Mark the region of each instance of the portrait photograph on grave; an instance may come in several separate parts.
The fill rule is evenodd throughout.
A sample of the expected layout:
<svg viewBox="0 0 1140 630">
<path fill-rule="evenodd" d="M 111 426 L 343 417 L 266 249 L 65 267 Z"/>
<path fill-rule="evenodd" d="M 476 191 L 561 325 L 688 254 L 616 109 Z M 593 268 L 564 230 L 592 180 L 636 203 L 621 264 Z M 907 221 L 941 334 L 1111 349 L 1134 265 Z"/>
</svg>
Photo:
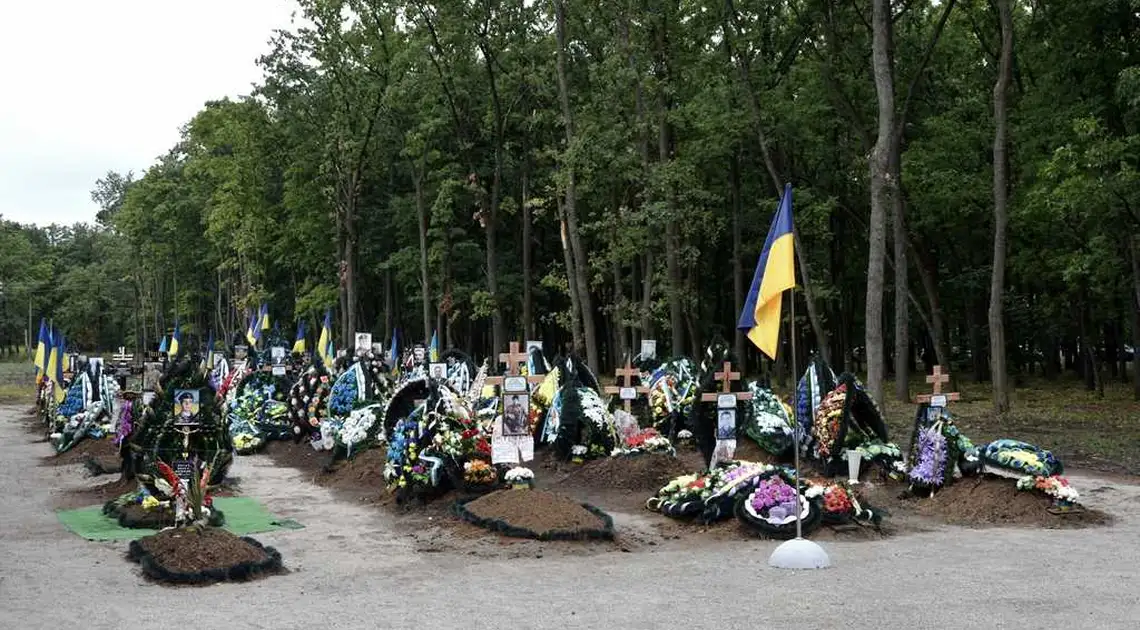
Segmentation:
<svg viewBox="0 0 1140 630">
<path fill-rule="evenodd" d="M 245 360 L 248 356 L 248 346 L 244 345 L 236 345 L 234 349 L 234 354 L 235 360 Z"/>
<path fill-rule="evenodd" d="M 648 359 L 656 359 L 656 340 L 649 339 L 641 340 L 640 355 L 643 360 Z"/>
<path fill-rule="evenodd" d="M 529 396 L 525 394 L 515 394 L 506 396 L 503 419 L 503 436 L 521 436 L 528 435 Z"/>
<path fill-rule="evenodd" d="M 529 355 L 533 349 L 537 349 L 541 353 L 543 350 L 543 345 L 542 341 L 538 340 L 528 340 L 526 343 L 526 350 Z"/>
<path fill-rule="evenodd" d="M 717 440 L 731 440 L 736 438 L 736 409 L 718 409 Z"/>
<path fill-rule="evenodd" d="M 161 377 L 162 369 L 162 364 L 155 362 L 149 362 L 144 365 L 143 382 L 143 388 L 147 391 L 154 391 L 158 388 Z"/>
<path fill-rule="evenodd" d="M 355 353 L 358 355 L 363 355 L 368 353 L 372 348 L 372 334 L 365 332 L 357 332 L 355 335 Z"/>
<path fill-rule="evenodd" d="M 175 421 L 175 425 L 197 425 L 200 406 L 200 391 L 196 389 L 176 389 L 174 392 L 175 407 L 174 412 L 176 417 Z"/>
<path fill-rule="evenodd" d="M 429 373 L 432 379 L 443 380 L 447 378 L 447 364 L 443 363 L 432 363 L 430 366 Z"/>
</svg>

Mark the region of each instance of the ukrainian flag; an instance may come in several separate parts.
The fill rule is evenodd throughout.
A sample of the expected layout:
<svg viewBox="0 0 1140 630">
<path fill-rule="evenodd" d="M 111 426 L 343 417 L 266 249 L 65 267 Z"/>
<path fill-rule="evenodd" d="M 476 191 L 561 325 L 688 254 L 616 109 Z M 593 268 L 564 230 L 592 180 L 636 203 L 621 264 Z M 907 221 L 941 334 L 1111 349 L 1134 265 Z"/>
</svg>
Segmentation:
<svg viewBox="0 0 1140 630">
<path fill-rule="evenodd" d="M 332 333 L 331 328 L 331 308 L 326 313 L 324 320 L 322 329 L 318 341 L 318 345 L 317 352 L 323 361 L 326 368 L 331 369 L 333 365 Z"/>
<path fill-rule="evenodd" d="M 261 334 L 261 328 L 259 324 L 261 316 L 259 311 L 255 311 L 251 316 L 248 325 L 247 325 L 246 338 L 250 346 L 256 346 L 257 342 L 260 338 Z"/>
<path fill-rule="evenodd" d="M 305 325 L 303 321 L 299 321 L 297 327 L 295 342 L 292 348 L 293 353 L 303 354 L 306 350 Z"/>
<path fill-rule="evenodd" d="M 751 285 L 737 326 L 739 330 L 747 331 L 747 337 L 767 356 L 773 359 L 777 356 L 783 291 L 795 287 L 794 229 L 792 207 L 792 185 L 787 183 L 779 208 L 773 220 L 757 265 Z"/>
<path fill-rule="evenodd" d="M 167 339 L 164 334 L 158 350 L 160 354 L 168 353 L 168 344 Z"/>
<path fill-rule="evenodd" d="M 263 303 L 260 310 L 260 318 L 259 316 L 261 330 L 270 330 L 270 322 L 267 305 Z"/>
<path fill-rule="evenodd" d="M 432 362 L 439 362 L 439 347 L 437 331 L 433 331 L 433 334 L 431 338 L 429 349 L 429 360 Z"/>
<path fill-rule="evenodd" d="M 64 337 L 62 333 L 56 331 L 54 338 L 59 340 L 53 346 L 50 352 L 48 364 L 48 374 L 55 385 L 53 389 L 54 398 L 57 404 L 61 403 L 66 396 L 66 391 L 63 386 L 63 363 L 66 345 Z"/>
<path fill-rule="evenodd" d="M 398 370 L 398 361 L 399 357 L 398 350 L 398 329 L 393 329 L 392 341 L 390 349 L 389 358 L 391 364 L 394 370 Z"/>
<path fill-rule="evenodd" d="M 42 377 L 46 372 L 48 348 L 50 344 L 50 337 L 47 330 L 46 322 L 42 317 L 39 330 L 34 358 L 34 364 L 37 369 L 37 376 Z"/>
<path fill-rule="evenodd" d="M 168 355 L 170 358 L 174 358 L 178 355 L 180 346 L 180 325 L 176 322 L 171 342 L 168 349 Z"/>
</svg>

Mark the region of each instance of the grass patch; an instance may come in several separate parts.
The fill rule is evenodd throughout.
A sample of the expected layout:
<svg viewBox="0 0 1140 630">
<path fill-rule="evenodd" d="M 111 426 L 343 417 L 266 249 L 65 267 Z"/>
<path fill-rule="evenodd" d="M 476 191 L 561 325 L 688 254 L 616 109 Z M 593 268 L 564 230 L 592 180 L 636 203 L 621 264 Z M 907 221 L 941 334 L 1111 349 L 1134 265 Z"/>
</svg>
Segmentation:
<svg viewBox="0 0 1140 630">
<path fill-rule="evenodd" d="M 949 403 L 948 408 L 965 434 L 979 445 L 1000 438 L 1019 439 L 1052 451 L 1068 465 L 1105 471 L 1140 474 L 1140 402 L 1134 401 L 1131 384 L 1106 383 L 1104 397 L 1085 390 L 1081 381 L 1070 376 L 1053 380 L 1030 379 L 1021 387 L 1016 388 L 1011 397 L 1011 411 L 999 416 L 993 412 L 991 384 L 959 381 L 954 388 L 961 393 L 962 401 Z M 887 383 L 885 390 L 888 396 L 885 412 L 894 439 L 905 447 L 912 430 L 915 405 L 893 401 L 893 383 Z M 911 384 L 911 396 L 930 391 L 922 376 Z"/>
</svg>

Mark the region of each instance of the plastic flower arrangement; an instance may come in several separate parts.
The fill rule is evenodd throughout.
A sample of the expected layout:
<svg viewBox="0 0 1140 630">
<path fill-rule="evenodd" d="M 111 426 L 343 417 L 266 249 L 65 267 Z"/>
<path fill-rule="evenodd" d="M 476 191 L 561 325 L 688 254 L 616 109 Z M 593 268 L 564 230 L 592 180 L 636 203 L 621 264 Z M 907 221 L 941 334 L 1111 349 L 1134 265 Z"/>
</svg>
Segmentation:
<svg viewBox="0 0 1140 630">
<path fill-rule="evenodd" d="M 796 495 L 795 489 L 787 483 L 778 474 L 761 481 L 749 499 L 752 509 L 759 514 L 766 514 L 766 510 L 774 506 L 778 506 L 795 501 Z"/>
<path fill-rule="evenodd" d="M 1064 505 L 1070 505 L 1076 503 L 1079 498 L 1079 493 L 1072 487 L 1067 479 L 1059 475 L 1043 476 L 1034 476 L 1030 475 L 1020 478 L 1017 483 L 1018 490 L 1025 491 L 1037 490 L 1053 498 L 1056 503 Z"/>
<path fill-rule="evenodd" d="M 483 460 L 473 460 L 464 463 L 464 481 L 470 484 L 477 485 L 490 484 L 495 482 L 498 476 L 494 468 Z"/>
<path fill-rule="evenodd" d="M 840 431 L 847 393 L 846 383 L 842 383 L 823 398 L 819 405 L 814 423 L 812 425 L 812 436 L 814 440 L 816 452 L 819 458 L 824 459 L 831 457 L 831 449 Z"/>
<path fill-rule="evenodd" d="M 534 472 L 528 468 L 522 467 L 516 467 L 507 471 L 504 476 L 504 480 L 514 488 L 528 488 L 532 486 L 534 481 Z"/>
<path fill-rule="evenodd" d="M 934 426 L 920 432 L 917 443 L 918 455 L 916 465 L 909 471 L 909 479 L 913 485 L 931 488 L 939 488 L 945 483 L 948 452 L 948 446 L 939 426 Z"/>
<path fill-rule="evenodd" d="M 622 447 L 614 450 L 613 455 L 644 453 L 664 453 L 672 455 L 675 451 L 670 441 L 653 428 L 647 428 L 625 438 Z"/>
</svg>

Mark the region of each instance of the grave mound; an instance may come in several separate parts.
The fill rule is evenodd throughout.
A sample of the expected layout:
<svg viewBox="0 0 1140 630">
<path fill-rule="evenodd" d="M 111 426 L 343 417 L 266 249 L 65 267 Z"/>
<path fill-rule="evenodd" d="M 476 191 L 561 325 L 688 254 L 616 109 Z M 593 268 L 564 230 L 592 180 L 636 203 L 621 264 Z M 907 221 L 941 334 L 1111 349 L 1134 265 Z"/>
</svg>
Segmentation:
<svg viewBox="0 0 1140 630">
<path fill-rule="evenodd" d="M 675 477 L 688 473 L 691 467 L 676 457 L 655 453 L 611 457 L 586 463 L 581 469 L 571 474 L 568 480 L 574 484 L 596 488 L 636 491 L 656 491 Z"/>
<path fill-rule="evenodd" d="M 975 479 L 961 479 L 937 492 L 933 498 L 908 500 L 909 506 L 921 515 L 933 517 L 951 524 L 971 526 L 1007 526 L 1053 528 L 1077 528 L 1107 524 L 1111 518 L 1101 511 L 1084 508 L 1061 514 L 1055 514 L 1050 509 L 1053 503 L 1049 496 L 1038 492 L 1017 491 L 1014 480 L 996 476 L 986 475 Z"/>
<path fill-rule="evenodd" d="M 201 584 L 232 580 L 246 580 L 282 571 L 281 556 L 274 548 L 265 546 L 250 537 L 239 537 L 222 529 L 196 526 L 168 530 L 130 542 L 129 557 L 140 563 L 146 576 L 161 582 L 188 584 Z"/>
<path fill-rule="evenodd" d="M 563 540 L 612 539 L 614 534 L 612 517 L 597 508 L 587 504 L 581 504 L 560 495 L 538 490 L 501 490 L 470 500 L 457 502 L 453 509 L 457 516 L 473 524 L 508 536 L 544 540 Z"/>
</svg>

